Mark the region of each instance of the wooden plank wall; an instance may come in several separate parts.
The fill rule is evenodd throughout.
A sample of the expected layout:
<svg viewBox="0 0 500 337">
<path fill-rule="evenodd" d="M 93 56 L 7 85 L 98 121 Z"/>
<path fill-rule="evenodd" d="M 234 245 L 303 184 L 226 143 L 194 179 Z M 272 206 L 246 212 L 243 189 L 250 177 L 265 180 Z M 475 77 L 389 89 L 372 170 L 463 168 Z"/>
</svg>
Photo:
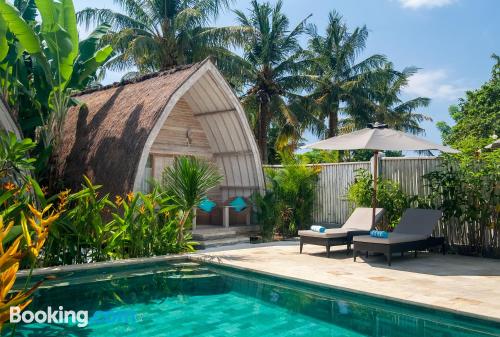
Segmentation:
<svg viewBox="0 0 500 337">
<path fill-rule="evenodd" d="M 369 170 L 370 166 L 369 162 L 356 162 L 354 163 L 322 164 L 318 184 L 313 217 L 315 223 L 328 224 L 328 223 L 339 224 L 343 224 L 351 213 L 353 208 L 346 199 L 346 195 L 348 187 L 354 180 L 356 174 L 356 170 L 361 169 Z"/>
<path fill-rule="evenodd" d="M 172 110 L 166 121 L 153 144 L 150 152 L 151 158 L 150 166 L 146 169 L 148 173 L 144 177 L 152 177 L 157 180 L 161 179 L 161 175 L 165 167 L 172 165 L 175 157 L 181 155 L 192 155 L 216 162 L 204 130 L 191 108 L 185 99 L 181 99 Z M 218 189 L 211 192 L 211 197 L 216 198 L 220 198 L 220 190 Z M 143 184 L 145 189 L 149 186 L 146 180 Z M 188 139 L 188 129 L 189 131 L 189 142 Z"/>
<path fill-rule="evenodd" d="M 370 162 L 354 162 L 352 163 L 341 163 L 321 164 L 322 171 L 320 173 L 313 214 L 313 222 L 319 224 L 341 225 L 346 221 L 354 207 L 346 200 L 346 196 L 348 188 L 354 181 L 357 169 L 362 169 L 371 170 Z M 438 169 L 440 162 L 439 158 L 430 157 L 408 158 L 381 158 L 380 173 L 383 177 L 399 182 L 404 192 L 410 195 L 423 195 L 428 192 L 423 183 L 422 175 Z M 272 166 L 272 168 L 279 169 L 281 166 Z"/>
<path fill-rule="evenodd" d="M 422 176 L 438 169 L 441 162 L 440 158 L 430 157 L 406 158 L 401 158 L 383 158 L 381 168 L 381 176 L 388 179 L 398 182 L 405 193 L 409 195 L 418 195 L 422 196 L 426 195 L 430 192 L 423 179 Z"/>
<path fill-rule="evenodd" d="M 212 152 L 208 140 L 202 127 L 198 119 L 194 116 L 192 111 L 185 99 L 181 99 L 172 110 L 151 148 L 151 154 L 160 156 L 165 155 L 173 156 L 174 155 L 197 155 L 212 159 Z M 190 134 L 190 142 L 188 142 L 187 135 L 188 129 Z"/>
</svg>

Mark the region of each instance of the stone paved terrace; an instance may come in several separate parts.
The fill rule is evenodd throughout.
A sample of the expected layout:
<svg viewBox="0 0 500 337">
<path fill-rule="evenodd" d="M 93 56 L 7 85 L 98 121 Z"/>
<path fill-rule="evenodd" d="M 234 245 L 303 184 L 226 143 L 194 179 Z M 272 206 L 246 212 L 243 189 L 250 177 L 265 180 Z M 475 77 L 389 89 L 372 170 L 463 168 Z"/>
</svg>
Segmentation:
<svg viewBox="0 0 500 337">
<path fill-rule="evenodd" d="M 204 258 L 210 255 L 210 260 L 233 266 L 319 283 L 358 292 L 364 292 L 423 305 L 456 311 L 476 316 L 481 316 L 500 321 L 500 261 L 496 260 L 462 256 L 421 253 L 416 259 L 409 252 L 404 257 L 394 256 L 392 266 L 387 266 L 383 256 L 374 256 L 358 258 L 357 262 L 353 262 L 352 255 L 348 256 L 342 247 L 332 247 L 333 253 L 330 259 L 326 258 L 325 247 L 305 245 L 303 254 L 299 254 L 298 242 L 279 243 L 252 245 L 241 245 L 230 248 L 226 247 L 207 251 L 193 256 Z"/>
</svg>

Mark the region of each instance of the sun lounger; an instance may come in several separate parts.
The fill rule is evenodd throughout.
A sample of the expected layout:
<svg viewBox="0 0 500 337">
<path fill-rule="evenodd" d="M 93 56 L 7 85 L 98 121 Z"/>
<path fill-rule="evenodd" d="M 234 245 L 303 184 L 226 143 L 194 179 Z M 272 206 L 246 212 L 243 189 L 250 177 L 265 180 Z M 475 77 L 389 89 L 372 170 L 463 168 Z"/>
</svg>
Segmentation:
<svg viewBox="0 0 500 337">
<path fill-rule="evenodd" d="M 403 215 L 400 222 L 389 236 L 388 238 L 379 238 L 368 235 L 356 236 L 353 239 L 354 246 L 353 250 L 354 262 L 359 252 L 365 251 L 368 256 L 368 252 L 382 253 L 386 256 L 388 265 L 391 266 L 391 261 L 392 253 L 399 253 L 403 254 L 408 251 L 414 251 L 416 256 L 418 251 L 438 246 L 442 246 L 443 254 L 445 253 L 445 241 L 443 237 L 432 237 L 432 232 L 437 225 L 442 215 L 442 211 L 427 209 L 407 209 Z"/>
<path fill-rule="evenodd" d="M 330 246 L 347 244 L 347 252 L 350 252 L 351 245 L 353 236 L 367 234 L 372 228 L 372 208 L 356 208 L 344 225 L 340 228 L 328 229 L 323 233 L 316 232 L 311 230 L 300 230 L 298 234 L 300 237 L 300 253 L 302 253 L 304 243 L 305 244 L 309 244 L 325 246 L 328 258 L 330 255 Z M 377 207 L 376 212 L 375 223 L 380 222 L 383 216 L 384 209 Z"/>
</svg>

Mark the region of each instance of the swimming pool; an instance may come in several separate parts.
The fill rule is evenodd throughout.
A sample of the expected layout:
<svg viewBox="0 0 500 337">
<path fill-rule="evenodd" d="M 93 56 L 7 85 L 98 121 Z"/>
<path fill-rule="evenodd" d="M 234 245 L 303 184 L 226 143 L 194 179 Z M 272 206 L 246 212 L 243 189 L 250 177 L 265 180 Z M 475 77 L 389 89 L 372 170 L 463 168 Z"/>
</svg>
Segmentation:
<svg viewBox="0 0 500 337">
<path fill-rule="evenodd" d="M 80 328 L 74 324 L 45 324 L 37 323 L 17 325 L 17 336 L 149 336 L 329 336 L 333 337 L 376 336 L 384 337 L 415 336 L 461 337 L 470 336 L 500 336 L 500 323 L 368 296 L 268 275 L 241 270 L 212 263 L 203 263 L 185 260 L 157 263 L 153 266 L 121 267 L 99 271 L 89 271 L 67 275 L 38 291 L 31 310 L 62 307 L 66 310 L 88 310 L 88 325 Z"/>
</svg>

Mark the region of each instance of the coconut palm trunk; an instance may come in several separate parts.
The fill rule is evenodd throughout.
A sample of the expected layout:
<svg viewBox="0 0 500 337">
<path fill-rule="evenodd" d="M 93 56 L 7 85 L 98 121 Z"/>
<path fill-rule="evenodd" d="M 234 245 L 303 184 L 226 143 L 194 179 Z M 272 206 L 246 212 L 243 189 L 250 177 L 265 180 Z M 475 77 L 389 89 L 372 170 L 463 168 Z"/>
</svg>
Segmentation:
<svg viewBox="0 0 500 337">
<path fill-rule="evenodd" d="M 262 163 L 267 164 L 268 162 L 268 152 L 267 148 L 269 123 L 270 107 L 269 97 L 266 93 L 260 96 L 259 112 L 258 127 L 258 144 L 259 150 L 261 157 Z"/>
<path fill-rule="evenodd" d="M 328 138 L 336 136 L 338 133 L 338 120 L 339 104 L 338 99 L 337 101 L 333 103 L 331 107 L 329 107 L 328 118 Z"/>
</svg>

